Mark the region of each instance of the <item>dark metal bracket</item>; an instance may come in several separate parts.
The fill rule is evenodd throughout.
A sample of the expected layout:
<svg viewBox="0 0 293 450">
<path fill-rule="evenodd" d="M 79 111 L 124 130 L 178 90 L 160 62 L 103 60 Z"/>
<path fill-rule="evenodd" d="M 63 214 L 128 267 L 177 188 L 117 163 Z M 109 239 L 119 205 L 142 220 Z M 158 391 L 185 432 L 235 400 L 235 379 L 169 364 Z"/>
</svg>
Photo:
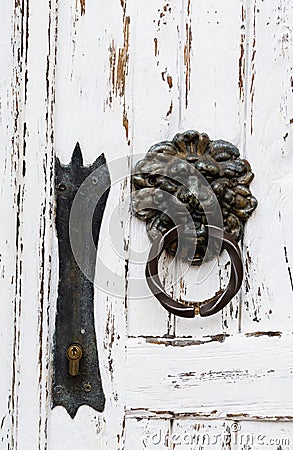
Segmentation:
<svg viewBox="0 0 293 450">
<path fill-rule="evenodd" d="M 62 165 L 57 157 L 55 161 L 55 189 L 56 211 L 56 227 L 58 240 L 59 260 L 59 279 L 54 341 L 54 361 L 52 391 L 52 408 L 59 405 L 65 407 L 72 419 L 81 405 L 87 405 L 100 412 L 104 411 L 105 400 L 100 373 L 94 321 L 94 293 L 93 280 L 95 268 L 95 261 L 93 257 L 88 257 L 88 250 L 85 244 L 82 258 L 87 267 L 82 269 L 78 264 L 73 253 L 70 240 L 69 225 L 72 205 L 77 193 L 85 181 L 95 172 L 94 184 L 95 188 L 92 192 L 87 189 L 87 194 L 83 199 L 83 210 L 85 205 L 91 208 L 94 201 L 96 202 L 92 219 L 92 237 L 96 247 L 98 242 L 101 223 L 110 187 L 110 177 L 104 154 L 100 155 L 91 166 L 84 166 L 80 147 L 77 143 L 69 165 Z M 102 195 L 96 199 L 96 188 L 97 184 Z M 86 219 L 81 215 L 80 222 Z M 92 277 L 87 277 L 88 273 L 92 273 Z M 80 238 L 83 239 L 82 232 Z"/>
</svg>

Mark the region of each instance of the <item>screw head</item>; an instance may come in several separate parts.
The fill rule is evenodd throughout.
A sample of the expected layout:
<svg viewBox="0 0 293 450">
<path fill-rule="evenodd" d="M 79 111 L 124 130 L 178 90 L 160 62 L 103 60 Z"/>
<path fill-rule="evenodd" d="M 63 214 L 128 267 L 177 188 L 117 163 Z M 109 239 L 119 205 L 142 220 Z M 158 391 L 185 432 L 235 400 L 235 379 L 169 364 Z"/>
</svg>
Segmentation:
<svg viewBox="0 0 293 450">
<path fill-rule="evenodd" d="M 85 392 L 90 392 L 92 389 L 92 387 L 90 383 L 88 382 L 84 382 L 83 384 L 83 388 Z"/>
</svg>

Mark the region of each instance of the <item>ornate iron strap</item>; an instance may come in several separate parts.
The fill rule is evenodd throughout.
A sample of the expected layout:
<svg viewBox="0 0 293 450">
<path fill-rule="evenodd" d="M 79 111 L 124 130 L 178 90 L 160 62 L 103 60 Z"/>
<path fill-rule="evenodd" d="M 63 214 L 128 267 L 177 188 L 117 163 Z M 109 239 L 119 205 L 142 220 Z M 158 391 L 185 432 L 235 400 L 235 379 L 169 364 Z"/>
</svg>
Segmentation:
<svg viewBox="0 0 293 450">
<path fill-rule="evenodd" d="M 94 322 L 94 290 L 92 281 L 94 277 L 95 265 L 95 259 L 88 256 L 88 248 L 84 244 L 84 253 L 82 257 L 87 267 L 83 268 L 91 277 L 87 277 L 76 262 L 70 241 L 69 228 L 70 214 L 73 202 L 77 192 L 82 184 L 95 170 L 99 168 L 99 178 L 92 180 L 99 185 L 100 191 L 104 193 L 96 205 L 94 212 L 92 224 L 92 233 L 94 242 L 97 247 L 102 218 L 110 187 L 110 178 L 104 155 L 102 155 L 89 167 L 83 166 L 82 154 L 78 143 L 73 153 L 70 164 L 66 166 L 61 164 L 56 157 L 55 169 L 56 225 L 58 239 L 59 259 L 59 280 L 54 343 L 54 368 L 52 392 L 52 407 L 63 405 L 73 419 L 80 405 L 87 405 L 101 412 L 104 408 L 105 401 L 100 374 Z M 87 192 L 83 206 L 93 204 L 96 200 L 91 193 Z M 88 239 L 81 233 L 80 239 Z M 81 215 L 80 223 L 86 218 Z"/>
</svg>

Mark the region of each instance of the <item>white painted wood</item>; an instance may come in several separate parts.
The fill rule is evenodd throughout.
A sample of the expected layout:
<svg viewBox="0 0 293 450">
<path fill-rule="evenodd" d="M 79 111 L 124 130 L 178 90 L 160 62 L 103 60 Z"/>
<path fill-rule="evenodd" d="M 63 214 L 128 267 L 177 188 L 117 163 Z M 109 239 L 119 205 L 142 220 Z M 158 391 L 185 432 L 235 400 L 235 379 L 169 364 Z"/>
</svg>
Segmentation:
<svg viewBox="0 0 293 450">
<path fill-rule="evenodd" d="M 213 0 L 159 3 L 155 1 L 113 0 L 107 2 L 51 0 L 47 3 L 30 0 L 26 2 L 1 2 L 0 138 L 3 150 L 0 159 L 1 236 L 0 283 L 2 306 L 0 320 L 1 350 L 0 417 L 0 447 L 7 450 L 46 449 L 51 450 L 90 449 L 191 448 L 172 441 L 172 433 L 185 434 L 197 427 L 201 432 L 220 433 L 219 448 L 252 449 L 266 448 L 255 440 L 227 442 L 225 432 L 234 438 L 232 427 L 239 423 L 238 435 L 253 436 L 263 433 L 275 443 L 266 443 L 267 448 L 285 449 L 293 443 L 276 439 L 292 439 L 292 324 L 292 238 L 291 177 L 292 113 L 290 62 L 292 58 L 292 7 L 289 0 L 217 2 Z M 130 172 L 135 162 L 153 143 L 173 137 L 175 133 L 189 128 L 208 132 L 211 138 L 225 138 L 236 144 L 251 163 L 256 176 L 251 188 L 260 204 L 247 226 L 244 243 L 246 270 L 246 280 L 241 294 L 242 308 L 240 315 L 237 299 L 222 313 L 210 319 L 179 320 L 169 317 L 149 293 L 144 281 L 137 283 L 145 268 L 134 260 L 135 252 L 145 252 L 149 247 L 144 224 L 129 215 Z M 83 405 L 73 421 L 61 407 L 50 410 L 51 350 L 54 329 L 58 275 L 58 260 L 53 211 L 53 162 L 55 153 L 67 164 L 77 141 L 81 144 L 85 163 L 90 164 L 102 151 L 106 155 L 113 183 L 101 231 L 95 293 L 95 313 L 100 365 L 107 403 L 102 415 Z M 202 298 L 225 283 L 224 262 L 219 263 L 206 285 L 195 286 L 196 269 L 192 268 L 176 285 L 181 266 L 169 267 L 170 258 L 164 258 L 165 283 L 176 297 Z M 160 428 L 168 439 L 160 447 L 149 438 Z M 127 335 L 149 337 L 145 339 L 127 339 Z M 211 448 L 212 444 L 202 443 L 198 448 Z"/>
<path fill-rule="evenodd" d="M 129 418 L 126 421 L 126 440 L 125 442 L 126 448 L 133 449 L 144 449 L 151 450 L 164 449 L 168 450 L 170 447 L 170 439 L 171 423 L 169 420 L 151 419 Z"/>
<path fill-rule="evenodd" d="M 249 35 L 248 70 L 246 84 L 247 100 L 246 135 L 246 156 L 251 163 L 256 176 L 252 186 L 259 203 L 257 210 L 247 225 L 244 246 L 244 254 L 247 271 L 243 294 L 242 328 L 244 332 L 254 330 L 291 330 L 293 313 L 292 306 L 292 263 L 293 241 L 291 230 L 293 222 L 291 199 L 292 193 L 292 168 L 293 161 L 291 149 L 293 144 L 292 127 L 293 108 L 292 91 L 292 59 L 293 55 L 292 32 L 293 9 L 291 1 L 283 1 L 266 2 L 256 1 L 251 4 L 247 12 L 249 16 Z"/>
<path fill-rule="evenodd" d="M 232 444 L 234 440 L 234 447 L 238 450 L 245 450 L 250 447 L 253 450 L 264 448 L 265 449 L 272 449 L 277 450 L 284 449 L 288 450 L 292 447 L 293 439 L 293 423 L 292 422 L 280 423 L 276 422 L 272 423 L 264 422 L 260 423 L 254 422 L 237 422 L 238 433 L 232 434 Z"/>
<path fill-rule="evenodd" d="M 260 422 L 232 420 L 202 420 L 197 418 L 189 419 L 177 419 L 170 421 L 159 419 L 144 418 L 138 419 L 130 417 L 126 421 L 126 444 L 131 449 L 139 448 L 156 449 L 166 448 L 190 450 L 211 450 L 217 448 L 226 449 L 247 450 L 272 449 L 277 450 L 281 448 L 285 450 L 292 448 L 293 434 L 293 424 L 289 422 Z"/>
<path fill-rule="evenodd" d="M 242 49 L 241 47 L 242 5 L 240 1 L 228 2 L 219 2 L 215 0 L 185 2 L 184 15 L 184 28 L 182 37 L 184 48 L 181 79 L 181 115 L 180 130 L 195 129 L 208 134 L 211 139 L 223 139 L 232 142 L 242 150 L 242 133 L 244 108 L 239 85 L 239 61 Z M 188 272 L 184 274 L 181 280 L 178 293 L 183 299 L 202 300 L 212 297 L 219 288 L 225 286 L 227 282 L 227 256 L 222 254 L 218 264 L 214 261 L 199 268 L 190 268 Z M 197 338 L 207 333 L 212 334 L 237 332 L 239 319 L 239 294 L 223 311 L 215 316 L 195 320 L 176 318 L 176 336 L 192 336 Z"/>
<path fill-rule="evenodd" d="M 227 450 L 233 448 L 238 441 L 237 438 L 239 434 L 237 430 L 241 428 L 241 424 L 239 422 L 227 421 L 220 421 L 216 420 L 210 421 L 201 421 L 194 419 L 196 420 L 175 420 L 172 429 L 172 433 L 169 437 L 174 449 L 187 450 L 191 449 L 198 450 L 203 450 L 219 448 Z"/>
<path fill-rule="evenodd" d="M 245 450 L 249 449 L 253 450 L 266 449 L 287 449 L 291 448 L 293 439 L 293 428 L 292 423 L 271 423 L 265 422 L 259 423 L 248 421 L 232 421 L 228 420 L 222 421 L 215 420 L 211 421 L 202 421 L 196 419 L 192 420 L 185 420 L 175 421 L 172 430 L 171 441 L 173 441 L 174 449 L 181 449 L 187 450 L 191 449 L 198 450 L 216 449 L 214 448 Z M 163 437 L 163 431 L 158 435 Z"/>
<path fill-rule="evenodd" d="M 1 9 L 2 25 L 0 29 L 0 38 L 1 42 L 0 51 L 1 68 L 0 75 L 0 139 L 2 148 L 0 160 L 0 206 L 1 212 L 0 273 L 1 307 L 0 323 L 1 349 L 0 355 L 2 363 L 2 373 L 0 387 L 0 440 L 2 448 L 7 448 L 11 441 L 13 406 L 12 392 L 14 375 L 15 373 L 12 359 L 15 336 L 15 329 L 13 325 L 13 319 L 17 312 L 17 303 L 14 299 L 16 286 L 15 272 L 16 260 L 16 231 L 17 209 L 15 202 L 17 195 L 17 177 L 19 166 L 17 154 L 18 146 L 16 131 L 17 126 L 16 122 L 17 116 L 16 103 L 19 92 L 19 87 L 16 83 L 17 63 L 17 50 L 19 42 L 13 28 L 14 18 L 13 6 L 1 1 Z M 13 45 L 9 44 L 12 37 Z"/>
<path fill-rule="evenodd" d="M 186 340 L 153 340 L 133 339 L 128 343 L 127 356 L 127 410 L 144 410 L 154 412 L 169 412 L 173 414 L 192 414 L 215 418 L 219 417 L 279 418 L 292 420 L 292 401 L 288 394 L 292 388 L 293 361 L 290 350 L 292 346 L 292 334 L 279 337 L 234 335 L 221 342 L 215 338 L 206 339 L 207 342 Z"/>
<path fill-rule="evenodd" d="M 6 172 L 11 167 L 11 181 L 6 180 L 6 201 L 7 215 L 2 211 L 3 218 L 7 217 L 7 225 L 10 235 L 6 237 L 5 245 L 10 247 L 10 261 L 7 265 L 7 274 L 11 273 L 5 285 L 10 289 L 5 299 L 7 305 L 4 309 L 6 325 L 10 330 L 7 341 L 7 349 L 10 354 L 10 364 L 5 353 L 3 379 L 11 375 L 10 386 L 0 402 L 8 406 L 2 421 L 4 436 L 2 441 L 5 448 L 21 449 L 28 448 L 44 448 L 46 444 L 48 400 L 48 318 L 50 267 L 49 261 L 50 233 L 52 218 L 51 192 L 52 186 L 52 94 L 52 66 L 54 59 L 55 2 L 51 4 L 52 9 L 32 0 L 30 4 L 17 2 L 13 6 L 4 5 L 4 23 L 3 32 L 11 34 L 5 36 L 3 49 L 7 54 L 7 67 L 5 62 L 3 76 L 8 76 L 3 81 L 3 113 L 8 115 L 1 122 L 2 133 L 7 136 L 5 140 L 6 149 L 4 153 Z M 12 186 L 14 190 L 14 198 L 9 197 Z M 11 215 L 11 208 L 15 213 L 15 220 Z M 13 316 L 9 313 L 10 305 L 13 309 Z M 15 234 L 14 244 L 9 240 Z M 9 51 L 9 42 L 13 45 Z M 10 163 L 7 157 L 9 153 Z M 39 55 L 37 60 L 35 54 Z"/>
<path fill-rule="evenodd" d="M 141 159 L 153 143 L 173 138 L 177 131 L 180 111 L 180 64 L 181 46 L 180 42 L 181 26 L 181 4 L 176 1 L 171 1 L 160 4 L 155 0 L 139 2 L 132 1 L 132 13 L 133 33 L 131 38 L 132 46 L 133 71 L 131 75 L 132 83 L 133 115 L 133 166 L 137 160 Z M 158 305 L 151 294 L 146 284 L 144 272 L 150 244 L 145 232 L 145 224 L 134 217 L 131 223 L 131 229 L 128 302 L 128 332 L 130 336 L 144 335 L 155 335 L 174 334 L 174 318 Z M 174 268 L 167 269 L 172 261 L 169 257 L 165 261 L 166 272 L 163 278 L 167 289 L 174 292 L 174 285 L 177 279 Z"/>
<path fill-rule="evenodd" d="M 105 412 L 101 414 L 86 406 L 81 407 L 73 421 L 61 406 L 49 412 L 49 448 L 61 450 L 74 448 L 83 449 L 100 448 L 111 449 L 124 447 L 124 404 L 125 381 L 123 372 L 126 328 L 125 311 L 126 267 L 128 240 L 129 178 L 130 168 L 128 156 L 129 150 L 129 137 L 126 137 L 126 128 L 131 126 L 131 91 L 128 83 L 129 63 L 128 59 L 130 26 L 128 8 L 124 9 L 120 2 L 113 0 L 102 5 L 96 2 L 86 2 L 85 10 L 82 15 L 81 3 L 63 1 L 59 4 L 58 25 L 58 44 L 56 88 L 55 142 L 57 154 L 62 162 L 68 163 L 75 145 L 79 141 L 86 165 L 90 163 L 100 154 L 104 152 L 109 167 L 112 185 L 103 220 L 99 243 L 95 286 L 95 318 L 101 374 L 106 400 Z M 128 117 L 129 125 L 125 124 L 125 113 Z M 114 222 L 114 233 L 109 233 Z"/>
</svg>

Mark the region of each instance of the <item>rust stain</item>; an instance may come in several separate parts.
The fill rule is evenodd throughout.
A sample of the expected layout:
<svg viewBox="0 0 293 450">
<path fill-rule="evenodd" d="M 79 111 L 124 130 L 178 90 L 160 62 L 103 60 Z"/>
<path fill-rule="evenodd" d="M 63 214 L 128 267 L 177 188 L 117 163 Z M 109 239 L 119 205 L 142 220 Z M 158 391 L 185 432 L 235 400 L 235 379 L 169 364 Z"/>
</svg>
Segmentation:
<svg viewBox="0 0 293 450">
<path fill-rule="evenodd" d="M 156 58 L 158 55 L 158 39 L 156 38 L 154 38 L 154 41 L 155 53 Z"/>
<path fill-rule="evenodd" d="M 158 8 L 159 18 L 157 22 L 157 25 L 159 31 L 159 29 L 161 24 L 161 20 L 164 26 L 165 25 L 167 24 L 166 13 L 171 13 L 172 9 L 168 2 L 167 4 L 163 6 L 162 10 Z M 156 21 L 157 20 L 152 21 L 155 23 Z"/>
<path fill-rule="evenodd" d="M 127 415 L 131 416 L 134 414 L 136 419 L 143 419 L 147 416 L 149 418 L 154 418 L 177 419 L 184 419 L 189 418 L 187 419 L 196 418 L 208 418 L 213 417 L 218 413 L 217 409 L 210 412 L 205 413 L 189 412 L 175 413 L 172 411 L 164 410 L 159 410 L 159 411 L 141 407 L 136 409 L 131 408 L 127 411 Z"/>
<path fill-rule="evenodd" d="M 291 289 L 293 292 L 293 280 L 291 268 L 289 261 L 287 248 L 288 247 L 284 246 L 284 252 L 285 260 L 287 267 L 288 273 Z"/>
<path fill-rule="evenodd" d="M 252 65 L 252 74 L 250 90 L 251 99 L 250 104 L 250 130 L 251 136 L 253 133 L 253 111 L 254 107 L 255 87 L 255 75 L 256 71 L 255 68 L 256 46 L 256 17 L 257 11 L 256 0 L 255 0 L 254 4 L 253 27 L 253 32 L 252 53 L 251 61 Z"/>
<path fill-rule="evenodd" d="M 115 320 L 112 308 L 112 305 L 107 296 L 107 316 L 105 332 L 104 343 L 103 341 L 104 348 L 108 353 L 108 368 L 110 373 L 111 379 L 113 382 L 114 370 L 113 365 L 114 361 L 112 351 L 113 353 L 113 347 L 115 340 Z"/>
<path fill-rule="evenodd" d="M 169 86 L 170 90 L 171 89 L 173 85 L 172 76 L 171 75 L 167 75 L 167 82 Z"/>
<path fill-rule="evenodd" d="M 116 71 L 116 49 L 115 44 L 113 39 L 109 48 L 109 62 L 110 66 L 109 77 L 110 90 L 109 97 L 109 102 L 110 106 L 112 104 L 115 87 Z"/>
<path fill-rule="evenodd" d="M 243 81 L 244 63 L 244 42 L 245 38 L 243 34 L 241 36 L 240 52 L 239 63 L 239 80 L 238 82 L 240 94 L 240 98 L 243 102 L 244 98 L 244 88 Z"/>
<path fill-rule="evenodd" d="M 125 105 L 124 104 L 123 117 L 123 125 L 125 130 L 126 136 L 127 141 L 128 141 L 129 131 L 129 123 L 128 119 Z"/>
<path fill-rule="evenodd" d="M 136 419 L 145 419 L 146 414 L 148 418 L 152 418 L 177 419 L 177 420 L 184 419 L 200 418 L 202 419 L 214 417 L 218 414 L 218 411 L 216 410 L 209 412 L 203 413 L 193 412 L 179 413 L 175 413 L 172 411 L 158 411 L 142 407 L 137 409 L 131 408 L 127 411 L 127 415 L 131 417 L 135 416 Z M 248 418 L 252 420 L 266 420 L 271 422 L 278 421 L 293 421 L 293 416 L 269 416 L 253 415 L 245 413 L 225 413 L 227 414 L 221 415 L 221 419 L 231 419 L 235 418 L 237 420 L 242 419 L 240 418 L 246 419 Z"/>
<path fill-rule="evenodd" d="M 188 103 L 188 95 L 190 90 L 191 84 L 191 56 L 192 40 L 192 36 L 191 23 L 186 23 L 185 32 L 185 36 L 184 55 L 185 77 L 185 106 L 187 109 Z"/>
<path fill-rule="evenodd" d="M 123 30 L 124 40 L 123 47 L 119 49 L 117 66 L 116 83 L 116 95 L 123 97 L 125 94 L 126 77 L 127 75 L 129 55 L 129 36 L 130 18 L 131 17 L 127 16 L 124 21 L 124 32 Z"/>
<path fill-rule="evenodd" d="M 173 102 L 171 99 L 171 103 L 168 111 L 166 115 L 166 117 L 170 116 L 172 114 L 173 108 Z"/>
<path fill-rule="evenodd" d="M 129 123 L 127 115 L 127 107 L 125 95 L 126 93 L 126 81 L 128 73 L 129 49 L 130 25 L 130 17 L 124 14 L 123 25 L 123 45 L 119 48 L 117 52 L 114 40 L 113 39 L 109 48 L 109 81 L 110 89 L 109 96 L 107 100 L 108 105 L 111 107 L 113 101 L 113 97 L 119 98 L 123 98 L 122 124 L 125 130 L 125 133 L 128 145 L 130 145 L 129 136 Z M 121 5 L 125 14 L 126 3 L 127 2 L 121 1 Z"/>
<path fill-rule="evenodd" d="M 188 16 L 190 16 L 191 10 L 191 0 L 188 0 L 187 12 Z"/>
<path fill-rule="evenodd" d="M 257 331 L 259 332 L 245 333 L 246 338 L 247 337 L 258 337 L 262 336 L 275 337 L 280 337 L 282 336 L 282 332 L 278 331 L 266 331 L 268 332 L 262 331 Z"/>
<path fill-rule="evenodd" d="M 240 47 L 239 68 L 239 79 L 238 84 L 239 88 L 240 100 L 244 102 L 244 86 L 245 68 L 246 64 L 245 57 L 245 47 L 246 33 L 245 29 L 246 15 L 246 11 L 243 5 L 242 8 L 242 20 L 241 31 L 242 29 L 240 40 Z"/>
<path fill-rule="evenodd" d="M 206 344 L 212 342 L 216 342 L 223 343 L 228 336 L 229 338 L 229 334 L 217 334 L 219 335 L 207 336 L 206 340 L 183 339 L 159 339 L 152 337 L 146 337 L 146 343 L 161 345 L 177 347 L 183 347 L 197 345 L 201 345 Z"/>
<path fill-rule="evenodd" d="M 82 15 L 86 14 L 85 13 L 85 0 L 80 0 L 81 14 Z"/>
</svg>

